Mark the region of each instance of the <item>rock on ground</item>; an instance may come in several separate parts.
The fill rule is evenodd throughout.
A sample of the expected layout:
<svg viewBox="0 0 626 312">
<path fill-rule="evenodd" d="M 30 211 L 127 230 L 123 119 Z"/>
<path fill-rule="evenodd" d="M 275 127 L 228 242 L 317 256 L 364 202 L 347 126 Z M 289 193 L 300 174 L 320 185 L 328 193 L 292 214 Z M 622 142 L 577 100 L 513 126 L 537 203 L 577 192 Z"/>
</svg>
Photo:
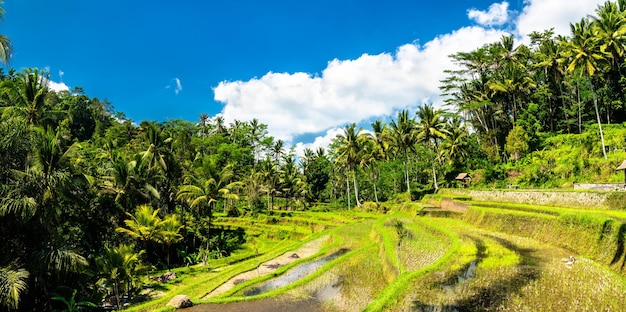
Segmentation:
<svg viewBox="0 0 626 312">
<path fill-rule="evenodd" d="M 193 306 L 193 303 L 189 297 L 185 295 L 178 295 L 174 297 L 167 303 L 167 306 L 172 306 L 176 308 L 176 309 L 181 308 L 185 308 Z"/>
</svg>

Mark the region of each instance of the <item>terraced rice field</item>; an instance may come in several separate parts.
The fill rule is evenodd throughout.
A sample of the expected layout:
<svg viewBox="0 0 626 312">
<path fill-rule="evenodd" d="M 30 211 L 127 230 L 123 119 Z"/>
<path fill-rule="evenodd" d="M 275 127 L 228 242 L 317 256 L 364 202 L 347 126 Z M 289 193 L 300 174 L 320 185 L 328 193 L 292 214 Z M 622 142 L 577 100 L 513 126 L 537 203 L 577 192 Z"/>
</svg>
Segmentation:
<svg viewBox="0 0 626 312">
<path fill-rule="evenodd" d="M 265 220 L 248 220 L 237 218 L 220 218 L 216 223 L 222 226 L 241 227 L 254 234 L 252 241 L 256 245 L 232 256 L 231 262 L 225 259 L 180 271 L 181 281 L 161 286 L 161 293 L 155 299 L 130 310 L 168 310 L 164 303 L 176 294 L 185 293 L 197 304 L 187 311 L 480 311 L 619 311 L 626 303 L 626 283 L 623 275 L 617 271 L 556 244 L 547 244 L 535 239 L 505 233 L 486 226 L 477 227 L 465 221 L 453 218 L 421 217 L 414 213 L 396 212 L 385 214 L 372 214 L 348 212 L 316 213 L 307 212 Z M 531 217 L 556 218 L 572 212 L 566 210 L 512 206 L 508 208 L 481 207 L 500 214 Z M 318 265 L 311 271 L 279 287 L 260 292 L 250 291 L 299 270 L 316 261 Z M 292 254 L 302 255 L 287 261 Z M 616 219 L 622 215 L 609 212 Z M 276 232 L 281 232 L 282 239 L 277 239 Z M 267 270 L 274 263 L 279 265 Z"/>
</svg>

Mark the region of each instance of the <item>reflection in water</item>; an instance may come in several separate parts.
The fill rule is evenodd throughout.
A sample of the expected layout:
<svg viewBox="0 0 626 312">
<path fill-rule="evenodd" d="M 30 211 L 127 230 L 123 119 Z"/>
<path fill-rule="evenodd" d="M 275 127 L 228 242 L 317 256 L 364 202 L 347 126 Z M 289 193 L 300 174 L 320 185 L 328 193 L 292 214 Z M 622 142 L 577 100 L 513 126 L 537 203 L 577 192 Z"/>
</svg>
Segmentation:
<svg viewBox="0 0 626 312">
<path fill-rule="evenodd" d="M 343 248 L 330 255 L 314 261 L 305 263 L 289 270 L 285 273 L 278 277 L 270 280 L 260 285 L 244 291 L 244 296 L 253 296 L 272 290 L 289 285 L 315 272 L 328 262 L 346 253 L 348 249 Z"/>
</svg>

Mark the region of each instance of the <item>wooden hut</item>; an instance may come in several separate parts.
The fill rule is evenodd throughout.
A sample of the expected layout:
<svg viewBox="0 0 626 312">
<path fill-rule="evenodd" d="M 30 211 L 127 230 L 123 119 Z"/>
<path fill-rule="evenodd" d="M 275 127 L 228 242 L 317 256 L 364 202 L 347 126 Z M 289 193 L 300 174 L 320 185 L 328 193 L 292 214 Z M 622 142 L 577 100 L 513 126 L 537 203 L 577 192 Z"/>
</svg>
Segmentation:
<svg viewBox="0 0 626 312">
<path fill-rule="evenodd" d="M 464 188 L 468 187 L 471 179 L 471 175 L 470 177 L 469 173 L 459 173 L 455 179 L 457 181 L 459 181 Z"/>
</svg>

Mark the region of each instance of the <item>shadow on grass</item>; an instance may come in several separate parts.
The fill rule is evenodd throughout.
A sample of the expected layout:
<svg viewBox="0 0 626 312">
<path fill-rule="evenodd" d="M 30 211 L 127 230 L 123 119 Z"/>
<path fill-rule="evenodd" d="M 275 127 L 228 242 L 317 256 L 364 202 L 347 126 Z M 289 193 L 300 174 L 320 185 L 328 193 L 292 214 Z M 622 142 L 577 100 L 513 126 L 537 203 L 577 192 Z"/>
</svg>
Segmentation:
<svg viewBox="0 0 626 312">
<path fill-rule="evenodd" d="M 617 246 L 616 251 L 612 260 L 610 264 L 613 265 L 619 262 L 620 261 L 622 261 L 621 268 L 620 266 L 620 271 L 623 271 L 626 263 L 626 259 L 624 259 L 624 255 L 625 251 L 624 248 L 626 232 L 626 225 L 625 223 L 621 223 L 617 234 Z"/>
<path fill-rule="evenodd" d="M 537 250 L 532 248 L 522 248 L 507 240 L 496 236 L 486 235 L 508 249 L 513 251 L 520 256 L 520 262 L 517 266 L 517 272 L 510 277 L 496 279 L 491 281 L 485 286 L 478 285 L 469 290 L 469 295 L 457 300 L 452 304 L 428 304 L 418 301 L 414 301 L 412 310 L 417 311 L 429 312 L 434 311 L 495 311 L 508 297 L 519 292 L 522 287 L 539 278 L 540 270 L 535 266 L 543 260 L 535 254 Z M 485 244 L 481 239 L 474 237 L 466 236 L 473 240 L 477 248 L 477 254 L 474 260 L 469 264 L 458 270 L 449 278 L 445 280 L 441 286 L 444 290 L 447 284 L 458 280 L 457 284 L 461 283 L 466 280 L 467 270 L 474 264 L 478 264 L 487 257 Z"/>
</svg>

